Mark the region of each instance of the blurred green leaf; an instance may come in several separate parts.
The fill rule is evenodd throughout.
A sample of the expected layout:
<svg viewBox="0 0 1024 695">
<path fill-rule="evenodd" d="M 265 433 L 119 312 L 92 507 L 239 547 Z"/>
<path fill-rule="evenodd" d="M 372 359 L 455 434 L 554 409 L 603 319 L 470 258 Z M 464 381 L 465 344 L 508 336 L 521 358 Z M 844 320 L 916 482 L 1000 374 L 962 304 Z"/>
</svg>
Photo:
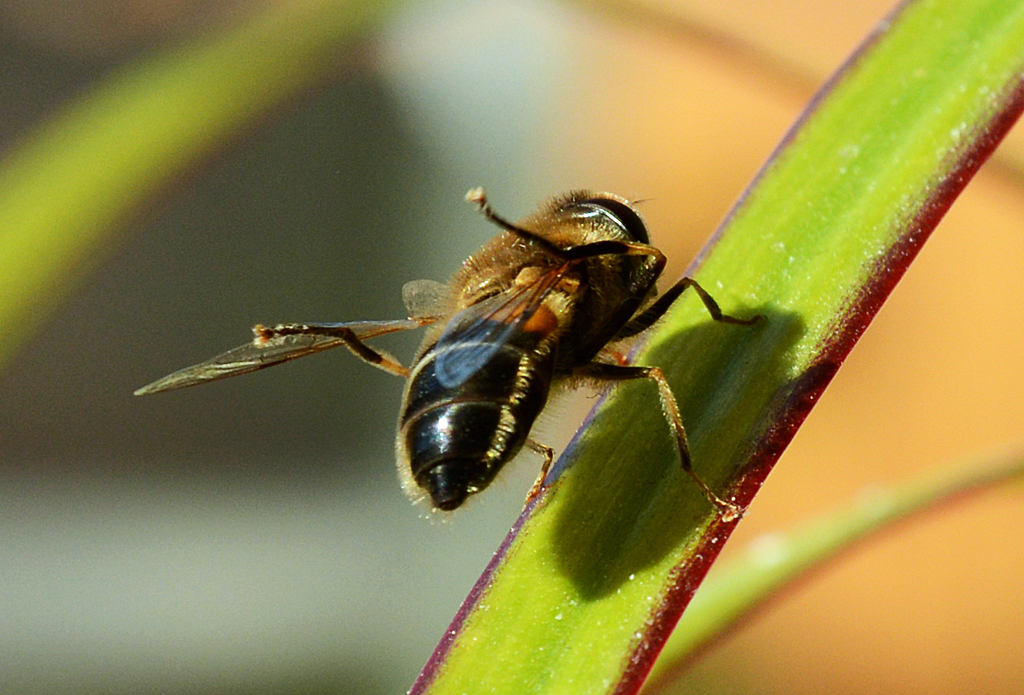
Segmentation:
<svg viewBox="0 0 1024 695">
<path fill-rule="evenodd" d="M 0 161 L 0 326 L 0 367 L 82 273 L 84 261 L 95 261 L 109 251 L 121 223 L 168 184 L 197 164 L 205 154 L 238 136 L 258 118 L 338 72 L 346 48 L 380 23 L 395 2 L 346 2 L 342 0 L 315 0 L 297 3 L 278 3 L 235 27 L 195 39 L 191 43 L 122 68 L 36 130 Z"/>
</svg>

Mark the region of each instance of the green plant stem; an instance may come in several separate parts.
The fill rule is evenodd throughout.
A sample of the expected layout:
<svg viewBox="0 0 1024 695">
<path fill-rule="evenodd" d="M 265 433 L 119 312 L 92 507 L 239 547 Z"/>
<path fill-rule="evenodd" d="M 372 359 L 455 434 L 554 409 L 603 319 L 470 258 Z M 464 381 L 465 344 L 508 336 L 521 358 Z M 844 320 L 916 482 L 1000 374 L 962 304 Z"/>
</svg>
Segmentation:
<svg viewBox="0 0 1024 695">
<path fill-rule="evenodd" d="M 716 325 L 693 296 L 681 298 L 637 360 L 662 367 L 677 397 L 697 472 L 722 496 L 746 506 L 842 362 L 949 206 L 1021 113 L 1024 66 L 1024 4 L 1007 0 L 921 0 L 903 5 L 830 82 L 777 151 L 696 264 L 696 277 L 732 315 L 764 314 L 767 320 L 754 327 Z M 720 517 L 684 475 L 653 388 L 632 384 L 618 387 L 597 410 L 558 465 L 546 495 L 523 515 L 412 689 L 414 693 L 634 693 L 735 524 Z"/>
</svg>

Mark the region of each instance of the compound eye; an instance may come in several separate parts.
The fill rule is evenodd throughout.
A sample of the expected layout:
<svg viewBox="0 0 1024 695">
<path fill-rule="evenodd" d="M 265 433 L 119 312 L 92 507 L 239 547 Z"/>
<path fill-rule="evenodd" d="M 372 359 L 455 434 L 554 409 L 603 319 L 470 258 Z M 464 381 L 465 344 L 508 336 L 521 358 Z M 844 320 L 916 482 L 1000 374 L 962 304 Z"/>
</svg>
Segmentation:
<svg viewBox="0 0 1024 695">
<path fill-rule="evenodd" d="M 577 205 L 586 209 L 590 212 L 598 214 L 608 223 L 618 227 L 630 239 L 645 244 L 650 244 L 649 236 L 644 221 L 635 209 L 623 201 L 607 197 L 595 197 L 578 201 Z"/>
</svg>

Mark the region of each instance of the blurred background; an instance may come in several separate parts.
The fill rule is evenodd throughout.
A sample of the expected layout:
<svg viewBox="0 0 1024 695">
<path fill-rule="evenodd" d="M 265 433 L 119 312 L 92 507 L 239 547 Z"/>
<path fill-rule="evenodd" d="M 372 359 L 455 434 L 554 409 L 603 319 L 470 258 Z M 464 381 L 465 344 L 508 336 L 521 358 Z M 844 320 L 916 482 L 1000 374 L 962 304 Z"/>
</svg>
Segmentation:
<svg viewBox="0 0 1024 695">
<path fill-rule="evenodd" d="M 399 318 L 403 282 L 420 277 L 443 280 L 493 231 L 461 199 L 468 187 L 484 184 L 501 213 L 517 219 L 554 193 L 582 186 L 642 199 L 652 238 L 671 258 L 667 277 L 679 276 L 813 93 L 891 8 L 885 0 L 837 5 L 801 0 L 651 2 L 593 7 L 581 3 L 430 0 L 402 7 L 375 33 L 341 55 L 330 78 L 236 133 L 142 207 L 87 258 L 57 304 L 44 305 L 0 376 L 0 691 L 6 693 L 395 693 L 408 688 L 519 511 L 538 466 L 529 456 L 449 523 L 430 522 L 403 497 L 394 473 L 393 435 L 402 382 L 339 351 L 199 389 L 136 400 L 134 388 L 247 340 L 252 323 Z M 759 537 L 849 502 L 866 490 L 1024 442 L 1021 294 L 1024 141 L 1012 135 L 951 210 L 807 421 L 733 537 L 726 555 Z M 1017 693 L 1024 677 L 1023 492 L 1019 488 L 989 494 L 898 530 L 846 557 L 783 598 L 704 658 L 684 685 L 686 692 Z M 0 1 L 0 154 L 10 154 L 49 118 L 124 68 L 236 24 L 274 4 L 208 0 Z M 584 393 L 549 416 L 541 441 L 561 447 L 593 401 Z M 418 336 L 382 342 L 407 362 Z"/>
</svg>

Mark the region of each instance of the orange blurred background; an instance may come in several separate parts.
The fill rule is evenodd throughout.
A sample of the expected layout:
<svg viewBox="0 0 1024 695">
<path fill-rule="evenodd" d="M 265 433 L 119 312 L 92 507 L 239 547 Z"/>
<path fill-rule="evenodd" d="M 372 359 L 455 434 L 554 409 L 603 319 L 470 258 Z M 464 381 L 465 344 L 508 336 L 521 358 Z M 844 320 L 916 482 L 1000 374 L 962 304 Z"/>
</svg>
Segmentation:
<svg viewBox="0 0 1024 695">
<path fill-rule="evenodd" d="M 0 683 L 9 692 L 129 691 L 141 684 L 155 692 L 390 692 L 408 686 L 509 525 L 536 470 L 532 459 L 444 527 L 423 522 L 393 480 L 390 439 L 401 386 L 341 355 L 187 393 L 133 402 L 130 391 L 151 379 L 244 341 L 248 326 L 257 321 L 374 319 L 398 316 L 400 283 L 421 274 L 442 280 L 489 232 L 459 200 L 467 187 L 486 184 L 494 204 L 512 218 L 526 214 L 544 195 L 585 186 L 642 199 L 653 240 L 671 258 L 667 278 L 681 273 L 820 85 L 891 8 L 879 0 L 833 5 L 806 0 L 651 2 L 594 6 L 540 2 L 425 3 L 410 8 L 361 56 L 360 68 L 242 137 L 134 222 L 104 267 L 29 342 L 3 376 L 0 445 L 0 556 L 19 572 L 0 582 L 7 627 L 0 625 Z M 1018 277 L 1024 264 L 1023 140 L 1014 133 L 952 208 L 806 422 L 732 538 L 726 556 L 765 533 L 788 528 L 852 501 L 865 491 L 1024 442 L 1024 333 Z M 1017 693 L 1024 678 L 1023 491 L 1018 487 L 982 496 L 901 528 L 838 561 L 777 602 L 701 660 L 680 692 Z M 116 67 L 250 11 L 236 2 L 96 2 L 0 3 L 0 51 L 8 54 L 0 91 L 0 147 L 9 152 L 21 134 Z M 565 442 L 588 400 L 566 405 L 544 441 Z"/>
</svg>

